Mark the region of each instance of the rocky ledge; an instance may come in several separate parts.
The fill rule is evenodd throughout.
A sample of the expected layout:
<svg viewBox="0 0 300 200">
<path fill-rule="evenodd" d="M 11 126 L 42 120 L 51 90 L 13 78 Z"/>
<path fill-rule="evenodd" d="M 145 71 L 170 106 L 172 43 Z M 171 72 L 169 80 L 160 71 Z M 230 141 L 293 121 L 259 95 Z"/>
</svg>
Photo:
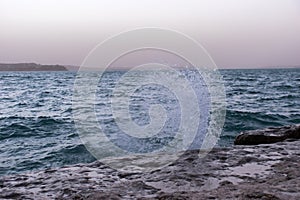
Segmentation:
<svg viewBox="0 0 300 200">
<path fill-rule="evenodd" d="M 214 149 L 206 156 L 201 158 L 197 151 L 188 151 L 175 162 L 163 168 L 150 172 L 146 172 L 142 173 L 136 172 L 129 173 L 115 170 L 99 162 L 95 162 L 90 164 L 80 164 L 73 166 L 69 166 L 32 173 L 2 177 L 0 180 L 0 199 L 121 199 L 231 199 L 296 199 L 300 199 L 300 165 L 299 161 L 300 157 L 300 140 L 286 139 L 285 141 L 274 144 L 267 144 L 243 146 L 240 145 L 229 148 L 218 148 Z"/>
<path fill-rule="evenodd" d="M 260 130 L 255 130 L 242 132 L 241 134 L 236 137 L 234 144 L 239 145 L 248 145 L 267 144 L 274 143 L 288 139 L 300 139 L 300 124 L 296 124 L 298 125 L 294 125 L 279 127 L 271 127 L 266 129 Z"/>
</svg>

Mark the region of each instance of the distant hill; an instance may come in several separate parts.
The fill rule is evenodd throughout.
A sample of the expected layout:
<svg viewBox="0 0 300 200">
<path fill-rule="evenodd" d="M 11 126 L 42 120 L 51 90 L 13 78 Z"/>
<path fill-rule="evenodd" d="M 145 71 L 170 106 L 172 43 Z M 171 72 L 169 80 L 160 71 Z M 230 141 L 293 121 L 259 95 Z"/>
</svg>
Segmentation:
<svg viewBox="0 0 300 200">
<path fill-rule="evenodd" d="M 80 67 L 79 66 L 69 65 L 64 65 L 65 68 L 70 71 L 78 71 Z"/>
<path fill-rule="evenodd" d="M 12 63 L 2 64 L 0 62 L 0 71 L 67 71 L 69 70 L 65 67 L 61 65 L 42 65 L 34 63 Z"/>
</svg>

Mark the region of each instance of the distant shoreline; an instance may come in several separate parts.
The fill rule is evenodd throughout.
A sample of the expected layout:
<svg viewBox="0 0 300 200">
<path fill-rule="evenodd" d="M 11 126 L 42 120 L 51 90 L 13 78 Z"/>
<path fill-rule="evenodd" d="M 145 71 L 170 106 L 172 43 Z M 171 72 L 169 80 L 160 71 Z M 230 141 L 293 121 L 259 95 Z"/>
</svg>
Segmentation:
<svg viewBox="0 0 300 200">
<path fill-rule="evenodd" d="M 0 72 L 9 72 L 11 71 L 16 72 L 21 71 L 19 72 L 24 72 L 29 71 L 27 72 L 40 71 L 70 71 L 77 72 L 80 68 L 80 66 L 64 65 L 54 64 L 56 65 L 48 65 L 33 63 L 0 63 Z M 300 66 L 269 66 L 267 67 L 255 67 L 251 68 L 247 67 L 243 68 L 239 67 L 235 68 L 217 68 L 220 70 L 250 70 L 279 69 L 300 69 Z M 117 67 L 119 68 L 114 68 L 106 69 L 106 71 L 126 71 L 130 69 L 131 68 L 126 67 L 122 68 L 123 67 Z M 105 69 L 100 69 L 84 68 L 86 69 L 82 71 L 101 71 Z"/>
<path fill-rule="evenodd" d="M 37 71 L 67 71 L 69 70 L 65 67 L 61 65 L 44 65 L 33 63 L 9 63 L 5 64 L 4 63 L 0 64 L 0 71 Z"/>
</svg>

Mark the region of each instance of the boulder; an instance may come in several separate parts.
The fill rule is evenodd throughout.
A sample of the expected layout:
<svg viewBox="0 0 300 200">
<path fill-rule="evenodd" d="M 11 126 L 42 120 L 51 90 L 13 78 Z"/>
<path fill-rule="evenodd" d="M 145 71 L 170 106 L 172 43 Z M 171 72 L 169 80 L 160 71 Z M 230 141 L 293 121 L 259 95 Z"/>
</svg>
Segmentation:
<svg viewBox="0 0 300 200">
<path fill-rule="evenodd" d="M 255 130 L 247 131 L 243 132 L 236 137 L 234 143 L 236 145 L 249 145 L 268 144 L 283 141 L 290 138 L 293 139 L 300 139 L 300 124 L 296 124 L 298 125 L 292 125 L 280 127 L 272 127 L 260 130 Z"/>
</svg>

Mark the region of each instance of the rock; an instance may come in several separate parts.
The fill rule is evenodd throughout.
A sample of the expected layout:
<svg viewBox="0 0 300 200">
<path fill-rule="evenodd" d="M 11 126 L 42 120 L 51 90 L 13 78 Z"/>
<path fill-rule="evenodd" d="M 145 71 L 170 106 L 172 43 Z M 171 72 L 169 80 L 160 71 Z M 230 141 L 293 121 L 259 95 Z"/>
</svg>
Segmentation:
<svg viewBox="0 0 300 200">
<path fill-rule="evenodd" d="M 56 199 L 60 200 L 69 199 L 150 199 L 247 199 L 283 199 L 296 200 L 300 199 L 300 172 L 299 168 L 300 150 L 300 140 L 295 140 L 290 142 L 286 141 L 274 144 L 267 144 L 256 146 L 245 146 L 237 145 L 230 148 L 216 148 L 204 157 L 200 157 L 197 150 L 188 151 L 173 163 L 160 169 L 150 172 L 126 172 L 115 170 L 97 161 L 93 163 L 85 164 L 80 164 L 24 174 L 6 176 L 0 177 L 0 199 Z"/>
<path fill-rule="evenodd" d="M 286 140 L 287 139 L 300 139 L 300 124 L 296 124 L 298 125 L 294 125 L 279 127 L 273 127 L 261 130 L 254 130 L 242 132 L 241 134 L 237 136 L 234 142 L 235 145 L 250 145 L 267 144 L 274 143 Z"/>
</svg>

